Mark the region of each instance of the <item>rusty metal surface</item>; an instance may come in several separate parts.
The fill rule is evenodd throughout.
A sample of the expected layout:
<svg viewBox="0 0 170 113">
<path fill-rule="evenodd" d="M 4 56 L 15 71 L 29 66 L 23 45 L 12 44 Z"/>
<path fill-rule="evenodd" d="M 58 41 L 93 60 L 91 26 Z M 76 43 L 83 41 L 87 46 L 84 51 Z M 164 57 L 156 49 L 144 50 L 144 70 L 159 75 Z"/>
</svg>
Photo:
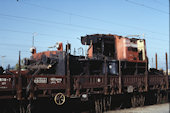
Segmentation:
<svg viewBox="0 0 170 113">
<path fill-rule="evenodd" d="M 104 87 L 105 85 L 105 81 L 104 83 L 105 77 L 104 75 L 97 76 L 96 74 L 96 76 L 92 75 L 84 75 L 82 76 L 74 76 L 72 77 L 74 81 L 79 80 L 81 87 L 82 88 L 95 88 Z"/>
<path fill-rule="evenodd" d="M 133 86 L 140 84 L 144 84 L 145 82 L 144 76 L 142 76 L 138 75 L 140 76 L 134 75 L 135 76 L 127 75 L 124 77 L 122 77 L 123 81 L 123 85 L 126 86 L 132 85 Z"/>
<path fill-rule="evenodd" d="M 18 65 L 19 63 L 18 74 L 18 78 L 17 91 L 17 99 L 20 100 L 22 99 L 22 88 L 23 90 L 22 85 L 22 81 L 21 68 L 21 57 L 20 59 L 21 55 L 20 57 L 21 52 L 19 50 L 19 61 Z"/>
<path fill-rule="evenodd" d="M 157 56 L 157 52 L 155 55 L 155 59 L 156 69 L 158 69 L 158 65 Z"/>
<path fill-rule="evenodd" d="M 67 97 L 70 97 L 71 93 L 70 95 L 71 88 L 71 84 L 70 71 L 70 51 L 71 47 L 70 49 L 71 46 L 68 42 L 67 47 L 67 77 L 66 75 L 67 79 L 67 83 L 66 88 L 67 86 L 67 91 L 66 91 L 67 93 Z"/>
<path fill-rule="evenodd" d="M 67 89 L 67 77 L 65 76 L 47 75 L 35 75 L 33 81 L 37 90 L 60 90 L 64 89 L 63 90 Z M 103 90 L 106 86 L 105 80 L 105 76 L 103 75 L 86 75 L 80 76 L 76 75 L 78 76 L 72 76 L 71 78 L 73 82 L 72 83 L 70 87 L 79 87 L 80 91 L 81 89 L 96 88 L 103 88 Z M 145 76 L 143 75 L 125 75 L 127 76 L 122 76 L 122 87 L 131 86 L 129 85 L 136 86 L 145 86 Z M 15 86 L 11 86 L 13 85 L 13 75 L 1 75 L 0 78 L 0 91 L 15 91 L 18 86 L 15 82 Z M 166 85 L 166 76 L 162 75 L 152 75 L 148 76 L 148 87 L 151 86 L 162 85 Z M 119 87 L 119 76 L 108 76 L 108 82 L 107 86 L 110 86 L 107 88 L 113 89 L 111 88 Z M 31 75 L 27 75 L 29 76 L 26 76 L 27 80 L 27 82 L 23 84 L 23 86 L 27 86 L 27 85 L 31 79 Z M 22 87 L 25 88 L 27 87 Z"/>
<path fill-rule="evenodd" d="M 121 61 L 119 59 L 119 93 L 123 92 L 122 91 L 122 79 L 121 66 Z"/>
<path fill-rule="evenodd" d="M 141 47 L 137 47 L 139 46 L 139 43 L 137 43 L 138 39 L 132 39 L 125 37 L 121 38 L 120 36 L 116 36 L 116 42 L 117 58 L 119 60 L 126 60 L 132 62 L 146 62 L 146 52 L 145 47 L 146 49 L 145 45 L 146 47 L 145 43 L 143 43 L 142 48 L 143 48 L 141 51 Z M 141 54 L 141 58 L 139 58 L 139 53 L 142 52 Z M 141 40 L 144 42 L 145 42 L 145 40 Z"/>
</svg>

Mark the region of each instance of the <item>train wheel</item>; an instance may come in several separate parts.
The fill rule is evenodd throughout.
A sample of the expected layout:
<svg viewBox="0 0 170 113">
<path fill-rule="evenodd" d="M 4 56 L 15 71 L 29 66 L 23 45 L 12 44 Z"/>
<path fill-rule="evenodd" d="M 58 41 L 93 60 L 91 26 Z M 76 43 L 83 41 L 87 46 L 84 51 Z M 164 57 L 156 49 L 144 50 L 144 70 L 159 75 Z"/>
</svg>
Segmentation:
<svg viewBox="0 0 170 113">
<path fill-rule="evenodd" d="M 95 112 L 98 113 L 99 113 L 99 101 L 97 100 L 95 100 Z"/>
<path fill-rule="evenodd" d="M 30 102 L 27 106 L 26 113 L 31 113 L 32 109 L 31 111 L 31 104 Z"/>
<path fill-rule="evenodd" d="M 161 93 L 158 93 L 157 96 L 157 104 L 159 104 L 164 103 L 168 101 L 168 94 L 165 92 Z"/>
<path fill-rule="evenodd" d="M 63 105 L 65 102 L 65 95 L 62 93 L 57 93 L 54 98 L 55 103 L 58 105 Z"/>
<path fill-rule="evenodd" d="M 164 102 L 168 102 L 168 94 L 169 93 L 165 92 L 164 97 Z"/>
<path fill-rule="evenodd" d="M 26 113 L 26 111 L 23 105 L 20 105 L 19 108 L 19 113 Z M 16 111 L 16 113 L 17 113 L 17 112 Z"/>
<path fill-rule="evenodd" d="M 141 107 L 144 106 L 145 100 L 145 96 L 140 95 L 139 102 L 139 104 Z"/>
<path fill-rule="evenodd" d="M 160 104 L 162 101 L 162 95 L 163 94 L 159 93 L 157 95 L 157 104 Z"/>
<path fill-rule="evenodd" d="M 96 99 L 98 100 L 95 100 L 95 113 L 102 113 L 103 109 L 102 102 L 100 99 Z"/>
<path fill-rule="evenodd" d="M 144 106 L 145 100 L 145 96 L 141 95 L 134 95 L 131 97 L 131 101 L 132 107 Z"/>
<path fill-rule="evenodd" d="M 110 110 L 111 108 L 111 96 L 107 96 L 109 97 L 106 97 L 105 101 L 106 99 L 106 110 Z"/>
<path fill-rule="evenodd" d="M 131 101 L 132 107 L 136 107 L 136 102 L 137 104 L 136 99 L 136 97 L 134 95 L 131 97 Z"/>
<path fill-rule="evenodd" d="M 99 98 L 94 101 L 95 113 L 102 113 L 108 110 L 109 109 L 111 109 L 111 96 L 107 96 L 109 97 L 106 96 L 105 97 Z"/>
</svg>

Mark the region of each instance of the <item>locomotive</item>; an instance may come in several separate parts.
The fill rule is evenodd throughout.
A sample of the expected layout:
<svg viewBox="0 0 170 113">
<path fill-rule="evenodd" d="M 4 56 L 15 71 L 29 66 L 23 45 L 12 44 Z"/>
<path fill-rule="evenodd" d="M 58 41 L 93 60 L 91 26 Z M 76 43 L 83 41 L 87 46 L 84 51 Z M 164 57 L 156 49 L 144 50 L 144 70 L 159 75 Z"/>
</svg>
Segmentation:
<svg viewBox="0 0 170 113">
<path fill-rule="evenodd" d="M 109 75 L 118 75 L 119 61 L 121 61 L 121 67 L 122 73 L 123 75 L 144 74 L 145 70 L 145 66 L 147 62 L 146 48 L 145 41 L 144 39 L 129 38 L 116 35 L 107 34 L 96 34 L 92 35 L 89 35 L 81 37 L 81 43 L 86 46 L 88 46 L 87 54 L 87 58 L 86 56 L 80 56 L 72 55 L 68 52 L 70 48 L 71 44 L 66 45 L 69 46 L 69 47 L 66 47 L 66 51 L 63 51 L 63 44 L 61 43 L 57 43 L 56 45 L 57 51 L 48 51 L 44 52 L 36 53 L 36 49 L 34 48 L 31 49 L 32 55 L 30 59 L 25 59 L 25 65 L 26 65 L 28 69 L 32 70 L 41 69 L 41 74 L 49 74 L 62 75 L 66 75 L 67 65 L 67 55 L 69 55 L 69 59 L 70 74 L 73 75 L 103 75 L 106 73 Z M 106 71 L 105 69 L 105 64 L 107 67 Z M 143 66 L 144 68 L 141 67 Z"/>
<path fill-rule="evenodd" d="M 12 70 L 8 70 L 4 71 L 0 66 L 0 99 L 6 100 L 13 99 L 14 105 L 12 105 L 15 109 L 18 104 L 19 113 L 25 113 L 25 111 L 31 113 L 33 107 L 29 107 L 36 101 L 41 101 L 44 99 L 55 100 L 51 103 L 53 107 L 55 103 L 58 106 L 67 106 L 66 101 L 78 99 L 79 100 L 88 102 L 89 107 L 96 111 L 90 111 L 93 113 L 101 113 L 109 109 L 116 104 L 125 105 L 129 105 L 129 102 L 132 107 L 142 106 L 148 104 L 152 104 L 161 103 L 167 101 L 168 79 L 168 73 L 167 53 L 166 56 L 166 74 L 164 74 L 158 70 L 154 69 L 148 70 L 148 58 L 147 56 L 145 39 L 135 38 L 130 38 L 116 35 L 108 34 L 93 34 L 91 35 L 81 36 L 81 43 L 87 47 L 88 45 L 85 56 L 81 55 L 76 55 L 71 54 L 71 44 L 67 43 L 64 51 L 63 42 L 58 42 L 54 47 L 58 49 L 55 51 L 51 51 L 37 52 L 35 47 L 32 47 L 30 50 L 32 54 L 30 58 L 26 58 L 23 60 L 24 66 L 27 70 L 21 70 L 21 65 L 20 54 L 19 57 L 19 66 L 18 70 L 10 71 Z M 0 112 L 6 111 L 8 107 L 8 100 L 6 106 L 7 107 L 1 107 L 5 109 L 0 109 Z"/>
</svg>

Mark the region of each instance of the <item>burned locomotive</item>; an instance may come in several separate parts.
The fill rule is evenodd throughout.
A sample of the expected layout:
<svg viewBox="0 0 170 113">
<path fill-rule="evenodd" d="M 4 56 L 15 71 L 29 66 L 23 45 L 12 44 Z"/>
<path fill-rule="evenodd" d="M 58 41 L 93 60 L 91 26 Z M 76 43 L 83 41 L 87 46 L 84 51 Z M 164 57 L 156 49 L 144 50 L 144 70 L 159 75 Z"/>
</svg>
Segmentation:
<svg viewBox="0 0 170 113">
<path fill-rule="evenodd" d="M 167 52 L 166 55 L 166 75 L 162 72 L 152 69 L 148 70 L 148 57 L 147 59 L 145 40 L 143 39 L 131 38 L 115 35 L 107 34 L 95 34 L 81 37 L 81 43 L 87 47 L 88 46 L 85 56 L 79 55 L 71 55 L 71 45 L 67 43 L 65 51 L 63 48 L 63 44 L 61 42 L 55 44 L 56 51 L 46 51 L 37 53 L 35 47 L 32 47 L 31 50 L 32 56 L 29 58 L 25 58 L 24 63 L 27 70 L 21 70 L 20 55 L 19 56 L 19 66 L 18 70 L 10 70 L 7 74 L 0 66 L 0 99 L 5 99 L 7 100 L 12 99 L 17 101 L 19 110 L 21 110 L 20 113 L 24 113 L 26 111 L 32 111 L 31 103 L 45 98 L 51 101 L 52 100 L 51 104 L 55 106 L 54 104 L 63 105 L 73 99 L 74 102 L 76 98 L 81 101 L 85 101 L 90 103 L 91 109 L 95 109 L 95 113 L 101 113 L 109 109 L 116 104 L 121 105 L 119 106 L 130 104 L 130 106 L 134 107 L 152 104 L 160 103 L 167 100 L 168 80 L 168 71 Z M 7 110 L 1 108 L 0 111 Z M 56 107 L 57 110 L 60 107 Z M 17 106 L 12 106 L 15 108 Z M 26 102 L 23 104 L 21 103 Z"/>
<path fill-rule="evenodd" d="M 61 43 L 57 43 L 56 46 L 58 50 L 56 51 L 48 51 L 44 52 L 36 53 L 36 49 L 34 48 L 31 49 L 32 55 L 30 59 L 25 59 L 25 65 L 26 65 L 28 69 L 33 71 L 39 69 L 41 74 L 45 74 L 66 75 L 67 73 L 67 64 L 69 64 L 70 70 L 70 74 L 73 75 L 103 75 L 107 73 L 109 75 L 118 75 L 119 70 L 118 70 L 120 65 L 121 66 L 121 70 L 123 75 L 132 75 L 143 74 L 147 70 L 141 66 L 145 67 L 145 66 L 147 62 L 146 50 L 145 41 L 144 39 L 140 39 L 124 37 L 121 36 L 108 34 L 109 35 L 101 34 L 95 34 L 93 35 L 89 35 L 81 37 L 81 43 L 86 46 L 88 46 L 87 55 L 83 56 L 81 56 L 71 55 L 69 52 L 71 48 L 71 44 L 67 44 L 66 50 L 64 52 L 63 49 L 63 44 Z M 69 56 L 69 62 L 66 61 Z M 121 61 L 121 63 L 119 66 L 119 61 Z M 105 66 L 107 67 L 105 70 Z"/>
</svg>

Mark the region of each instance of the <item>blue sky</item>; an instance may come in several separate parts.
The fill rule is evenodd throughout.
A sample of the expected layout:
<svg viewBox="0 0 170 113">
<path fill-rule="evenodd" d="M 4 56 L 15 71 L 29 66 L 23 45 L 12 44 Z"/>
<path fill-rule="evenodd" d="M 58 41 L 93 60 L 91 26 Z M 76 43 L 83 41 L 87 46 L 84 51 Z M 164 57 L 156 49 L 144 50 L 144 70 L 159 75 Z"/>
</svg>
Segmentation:
<svg viewBox="0 0 170 113">
<path fill-rule="evenodd" d="M 3 62 L 4 68 L 10 63 L 13 67 L 17 62 L 19 49 L 21 52 L 22 58 L 31 56 L 29 50 L 32 45 L 32 37 L 34 32 L 36 32 L 35 40 L 35 44 L 38 52 L 47 50 L 49 46 L 53 45 L 57 42 L 62 42 L 65 44 L 68 42 L 72 44 L 72 49 L 76 48 L 76 49 L 82 46 L 78 38 L 87 34 L 93 34 L 97 33 L 106 34 L 114 34 L 126 36 L 127 35 L 141 35 L 141 39 L 142 38 L 146 38 L 147 49 L 147 53 L 151 66 L 155 65 L 154 61 L 155 53 L 158 53 L 158 68 L 164 68 L 165 58 L 165 52 L 168 52 L 169 56 L 169 4 L 168 0 L 49 0 L 19 0 L 18 2 L 15 0 L 1 0 L 0 3 L 0 56 L 7 56 L 0 60 L 0 66 Z M 145 37 L 142 37 L 143 33 Z"/>
</svg>

